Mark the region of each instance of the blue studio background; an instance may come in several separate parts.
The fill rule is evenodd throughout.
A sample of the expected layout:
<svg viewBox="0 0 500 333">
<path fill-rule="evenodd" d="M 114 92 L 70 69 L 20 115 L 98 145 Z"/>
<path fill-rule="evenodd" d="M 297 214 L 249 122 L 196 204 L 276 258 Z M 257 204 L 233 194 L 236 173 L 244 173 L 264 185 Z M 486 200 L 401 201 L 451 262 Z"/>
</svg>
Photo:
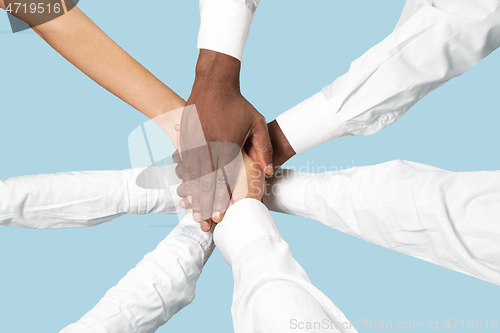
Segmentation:
<svg viewBox="0 0 500 333">
<path fill-rule="evenodd" d="M 100 87 L 67 62 L 31 31 L 12 35 L 6 12 L 0 12 L 0 112 L 0 178 L 67 171 L 122 169 L 130 167 L 127 140 L 132 130 L 148 119 Z M 169 233 L 177 216 L 126 216 L 95 228 L 66 230 L 34 230 L 0 227 L 0 333 L 56 332 L 78 319 L 95 305 L 108 289 L 113 286 Z M 429 321 L 439 320 L 439 331 L 462 331 L 442 327 L 447 319 L 470 320 L 500 320 L 500 287 L 351 237 L 307 219 L 272 214 L 294 256 L 317 286 L 352 320 L 361 319 L 372 322 L 422 322 L 425 332 Z M 398 20 L 404 4 L 401 0 L 372 1 L 368 0 L 339 1 L 327 0 L 275 0 L 262 2 L 256 14 L 245 53 L 242 75 L 242 92 L 269 120 L 315 93 L 348 70 L 350 63 L 389 34 Z M 346 137 L 327 143 L 291 160 L 289 166 L 299 166 L 338 168 L 375 164 L 395 159 L 406 159 L 455 171 L 500 170 L 499 140 L 500 106 L 499 100 L 500 54 L 498 50 L 465 74 L 433 92 L 410 110 L 404 117 L 382 132 L 368 137 Z M 198 1 L 81 1 L 79 7 L 113 39 L 154 74 L 186 99 L 189 95 L 198 52 L 196 44 L 199 21 Z M 231 270 L 216 249 L 199 280 L 196 300 L 157 332 L 229 332 L 233 331 L 230 311 L 233 283 Z M 359 332 L 372 331 L 360 326 Z"/>
</svg>

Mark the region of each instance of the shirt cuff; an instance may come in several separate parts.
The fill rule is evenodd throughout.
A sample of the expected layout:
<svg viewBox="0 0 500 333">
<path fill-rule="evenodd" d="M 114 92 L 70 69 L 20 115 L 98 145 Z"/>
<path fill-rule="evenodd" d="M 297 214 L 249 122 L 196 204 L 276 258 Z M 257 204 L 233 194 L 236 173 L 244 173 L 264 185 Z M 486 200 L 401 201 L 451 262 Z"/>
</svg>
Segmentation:
<svg viewBox="0 0 500 333">
<path fill-rule="evenodd" d="M 214 241 L 217 247 L 228 264 L 232 267 L 232 264 L 238 253 L 255 240 L 264 237 L 268 237 L 278 239 L 282 238 L 268 210 L 260 201 L 253 199 L 243 199 L 234 204 L 228 209 L 222 222 L 217 225 L 214 231 Z"/>
<path fill-rule="evenodd" d="M 172 231 L 171 235 L 177 233 L 185 235 L 191 238 L 200 244 L 204 252 L 204 258 L 203 263 L 199 270 L 201 270 L 211 255 L 215 247 L 213 240 L 213 234 L 214 226 L 210 231 L 206 232 L 202 231 L 200 227 L 200 224 L 195 221 L 192 216 L 192 213 L 190 213 L 185 215 L 183 219 L 179 223 Z"/>
<path fill-rule="evenodd" d="M 330 140 L 347 135 L 347 133 L 342 123 L 337 114 L 333 109 L 323 93 L 319 92 L 276 118 L 279 125 L 285 136 L 296 153 L 301 154 L 314 147 Z"/>
<path fill-rule="evenodd" d="M 175 166 L 141 168 L 137 168 L 124 171 L 127 185 L 129 204 L 128 215 L 161 214 L 177 214 L 181 212 L 179 202 L 181 198 L 177 195 L 176 186 L 172 186 L 172 177 L 171 173 L 175 171 Z M 141 185 L 138 185 L 138 177 L 140 180 Z M 147 173 L 142 173 L 146 170 Z"/>
<path fill-rule="evenodd" d="M 200 8 L 201 20 L 198 41 L 198 48 L 211 50 L 229 55 L 241 61 L 244 49 L 254 15 L 255 9 L 249 8 L 244 1 L 223 0 L 200 1 Z"/>
<path fill-rule="evenodd" d="M 299 172 L 287 169 L 278 169 L 272 178 L 268 179 L 265 193 L 263 198 L 263 202 L 268 209 L 272 211 L 289 214 L 295 216 L 300 216 L 305 217 L 308 215 L 305 196 L 307 187 L 316 174 L 310 173 Z"/>
</svg>

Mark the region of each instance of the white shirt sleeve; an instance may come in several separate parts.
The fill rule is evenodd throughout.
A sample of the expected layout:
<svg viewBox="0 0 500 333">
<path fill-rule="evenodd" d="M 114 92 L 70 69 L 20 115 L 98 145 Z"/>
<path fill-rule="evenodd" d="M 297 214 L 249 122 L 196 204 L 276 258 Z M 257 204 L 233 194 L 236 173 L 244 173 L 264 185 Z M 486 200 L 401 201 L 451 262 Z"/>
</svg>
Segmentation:
<svg viewBox="0 0 500 333">
<path fill-rule="evenodd" d="M 253 17 L 260 0 L 200 0 L 200 14 L 201 18 L 198 45 L 198 49 L 206 49 L 226 54 L 236 58 L 241 61 L 244 49 L 249 32 Z"/>
<path fill-rule="evenodd" d="M 316 220 L 334 229 L 396 251 L 500 285 L 500 171 L 466 172 L 452 172 L 413 162 L 398 160 L 377 165 L 353 168 L 346 170 L 316 174 L 296 172 L 289 170 L 279 171 L 271 181 L 272 195 L 264 197 L 264 201 L 269 209 Z"/>
<path fill-rule="evenodd" d="M 195 296 L 196 283 L 206 262 L 214 249 L 214 244 L 212 240 L 212 231 L 204 233 L 189 213 L 158 246 L 155 250 L 145 256 L 143 260 L 112 288 L 105 295 L 94 308 L 82 317 L 79 321 L 64 328 L 60 333 L 153 333 L 184 307 L 192 302 Z"/>
<path fill-rule="evenodd" d="M 294 332 L 298 330 L 306 332 L 356 332 L 342 312 L 320 291 L 314 287 L 302 267 L 293 259 L 288 245 L 283 239 L 266 207 L 259 201 L 252 199 L 244 199 L 231 206 L 226 213 L 224 220 L 215 227 L 214 240 L 221 253 L 233 270 L 234 282 L 234 291 L 232 311 L 234 329 L 236 333 L 253 332 Z M 306 323 L 313 323 L 313 329 L 307 329 Z"/>
<path fill-rule="evenodd" d="M 429 93 L 451 79 L 460 75 L 500 46 L 500 0 L 474 0 L 460 1 L 438 0 L 408 0 L 401 18 L 394 32 L 351 64 L 349 71 L 318 93 L 278 117 L 277 121 L 296 153 L 301 154 L 313 147 L 332 139 L 346 135 L 363 136 L 375 133 L 392 124 L 416 103 Z"/>
<path fill-rule="evenodd" d="M 109 171 L 75 172 L 16 177 L 5 180 L 0 180 L 0 225 L 38 229 L 90 227 L 106 222 L 125 214 L 133 215 L 140 214 L 176 214 L 178 210 L 176 193 L 169 188 L 144 188 L 137 185 L 137 179 L 144 169 L 133 169 L 122 171 Z M 148 168 L 147 178 L 150 183 L 165 176 L 165 172 L 174 172 L 166 167 Z M 149 177 L 156 173 L 159 177 Z"/>
</svg>

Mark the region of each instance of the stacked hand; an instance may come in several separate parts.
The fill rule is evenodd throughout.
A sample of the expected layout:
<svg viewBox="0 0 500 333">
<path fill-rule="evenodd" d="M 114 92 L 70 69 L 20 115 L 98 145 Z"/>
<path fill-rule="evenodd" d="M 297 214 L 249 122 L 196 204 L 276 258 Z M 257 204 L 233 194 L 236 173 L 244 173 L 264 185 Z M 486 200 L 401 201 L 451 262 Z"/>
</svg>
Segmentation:
<svg viewBox="0 0 500 333">
<path fill-rule="evenodd" d="M 204 221 L 202 229 L 210 229 L 211 221 L 220 222 L 229 205 L 240 164 L 237 158 L 245 144 L 251 144 L 255 150 L 255 155 L 261 169 L 268 174 L 273 174 L 272 157 L 273 153 L 265 119 L 240 93 L 239 84 L 240 61 L 224 54 L 201 49 L 196 71 L 196 76 L 191 95 L 188 100 L 182 116 L 180 135 L 180 149 L 182 153 L 182 168 L 178 168 L 183 183 L 179 190 L 179 195 L 189 198 L 189 203 L 193 210 L 193 217 L 198 222 Z"/>
<path fill-rule="evenodd" d="M 243 148 L 233 160 L 230 164 L 218 171 L 222 174 L 224 169 L 229 169 L 233 172 L 234 180 L 231 190 L 230 197 L 227 197 L 229 201 L 228 206 L 236 202 L 245 198 L 251 198 L 261 200 L 264 193 L 264 173 L 256 160 L 248 155 Z M 189 195 L 186 191 L 186 186 L 181 185 L 178 190 L 180 196 L 188 198 L 181 199 L 180 205 L 182 208 L 191 210 L 193 207 L 191 196 L 187 197 Z M 183 163 L 185 154 L 183 152 L 174 154 L 174 161 L 179 164 L 176 169 L 178 177 L 182 177 Z M 211 222 L 203 221 L 201 223 L 202 230 L 209 231 L 212 227 Z M 212 174 L 204 175 L 201 179 L 208 177 L 216 177 Z M 256 151 L 251 147 L 251 154 L 255 157 Z M 180 125 L 177 125 L 175 129 L 180 130 Z M 215 221 L 219 223 L 222 219 Z"/>
</svg>

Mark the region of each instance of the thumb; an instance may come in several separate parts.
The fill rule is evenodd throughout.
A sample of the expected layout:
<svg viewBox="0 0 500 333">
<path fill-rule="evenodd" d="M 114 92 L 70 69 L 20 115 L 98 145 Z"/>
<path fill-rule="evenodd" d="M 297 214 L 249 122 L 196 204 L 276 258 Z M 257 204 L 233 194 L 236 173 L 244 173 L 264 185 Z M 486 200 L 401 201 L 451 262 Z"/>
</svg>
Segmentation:
<svg viewBox="0 0 500 333">
<path fill-rule="evenodd" d="M 260 120 L 254 127 L 249 138 L 253 147 L 255 148 L 255 152 L 257 161 L 264 172 L 268 175 L 272 175 L 274 172 L 272 161 L 273 153 L 273 148 L 270 139 L 267 124 L 263 118 L 261 122 Z"/>
</svg>

